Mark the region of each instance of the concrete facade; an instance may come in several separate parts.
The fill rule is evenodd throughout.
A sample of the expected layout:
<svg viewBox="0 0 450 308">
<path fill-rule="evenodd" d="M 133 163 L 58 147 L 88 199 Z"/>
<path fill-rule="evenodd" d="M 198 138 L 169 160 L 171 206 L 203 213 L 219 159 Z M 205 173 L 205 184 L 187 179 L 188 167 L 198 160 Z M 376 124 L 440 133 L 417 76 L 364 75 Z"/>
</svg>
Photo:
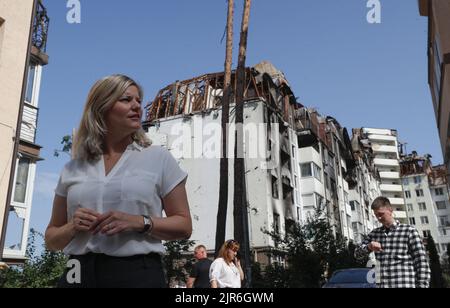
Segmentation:
<svg viewBox="0 0 450 308">
<path fill-rule="evenodd" d="M 433 167 L 430 160 L 426 157 L 420 157 L 416 155 L 408 155 L 402 159 L 401 163 L 402 175 L 402 183 L 404 188 L 406 199 L 406 208 L 408 212 L 409 223 L 415 226 L 426 242 L 428 236 L 432 236 L 436 244 L 437 249 L 442 258 L 446 257 L 447 244 L 450 243 L 450 216 L 449 189 L 446 174 L 447 174 L 445 165 Z"/>
<path fill-rule="evenodd" d="M 380 189 L 381 195 L 389 199 L 394 209 L 394 214 L 395 218 L 402 222 L 407 222 L 407 213 L 405 207 L 405 203 L 403 190 L 400 175 L 400 166 L 399 162 L 400 158 L 398 138 L 397 135 L 397 131 L 390 129 L 362 128 L 362 134 L 369 143 L 373 154 L 373 163 L 379 175 L 380 181 Z"/>
<path fill-rule="evenodd" d="M 40 146 L 35 143 L 38 120 L 39 92 L 41 81 L 42 69 L 48 62 L 46 48 L 49 20 L 46 10 L 41 1 L 17 1 L 1 0 L 0 5 L 0 85 L 0 93 L 3 99 L 0 111 L 1 146 L 0 157 L 0 166 L 2 174 L 0 186 L 0 211 L 1 235 L 0 254 L 3 261 L 14 263 L 22 263 L 25 258 L 29 229 L 36 165 L 40 158 Z"/>
<path fill-rule="evenodd" d="M 428 40 L 427 44 L 428 64 L 428 81 L 430 88 L 442 150 L 444 158 L 444 162 L 447 166 L 447 170 L 450 170 L 450 133 L 449 129 L 450 125 L 450 0 L 419 0 L 419 7 L 420 15 L 428 17 Z"/>
<path fill-rule="evenodd" d="M 258 252 L 273 246 L 272 238 L 262 230 L 276 230 L 281 233 L 285 231 L 287 221 L 297 221 L 301 212 L 300 187 L 298 165 L 296 154 L 291 151 L 297 149 L 296 136 L 293 130 L 283 125 L 278 126 L 280 120 L 267 106 L 262 100 L 245 103 L 244 113 L 246 132 L 245 160 L 248 201 L 248 210 L 250 238 L 250 247 L 255 251 L 254 258 L 261 261 Z M 204 244 L 210 251 L 214 250 L 218 199 L 219 193 L 221 130 L 220 132 L 221 108 L 185 117 L 175 117 L 159 120 L 157 125 L 148 128 L 148 135 L 155 145 L 161 145 L 169 149 L 181 166 L 189 174 L 187 189 L 193 221 L 193 232 L 191 238 L 198 244 Z M 234 185 L 233 170 L 233 160 L 229 159 L 229 185 L 226 238 L 233 238 L 233 189 Z M 273 169 L 267 161 L 266 151 L 270 151 L 270 155 L 276 163 Z M 234 144 L 234 134 L 230 134 L 229 144 Z M 270 130 L 264 124 L 267 120 L 272 124 Z M 229 121 L 235 121 L 232 114 Z M 287 146 L 281 147 L 281 142 Z"/>
<path fill-rule="evenodd" d="M 2 99 L 0 106 L 0 171 L 1 176 L 0 183 L 0 232 L 5 229 L 4 223 L 5 219 L 5 210 L 7 202 L 7 198 L 10 182 L 10 178 L 12 163 L 16 158 L 14 151 L 14 140 L 16 137 L 16 131 L 20 108 L 24 79 L 29 51 L 30 32 L 33 13 L 34 1 L 0 0 L 0 95 Z M 0 234 L 3 238 L 5 234 Z"/>
</svg>

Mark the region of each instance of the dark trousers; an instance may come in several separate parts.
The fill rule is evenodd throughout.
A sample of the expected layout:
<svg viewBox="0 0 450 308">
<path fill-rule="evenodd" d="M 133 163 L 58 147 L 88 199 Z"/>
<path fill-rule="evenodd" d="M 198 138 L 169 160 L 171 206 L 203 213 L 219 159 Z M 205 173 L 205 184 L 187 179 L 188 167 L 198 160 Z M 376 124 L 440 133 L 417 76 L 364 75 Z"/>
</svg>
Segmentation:
<svg viewBox="0 0 450 308">
<path fill-rule="evenodd" d="M 88 253 L 90 254 L 79 256 L 72 256 L 69 258 L 70 265 L 59 280 L 57 287 L 60 288 L 166 288 L 167 286 L 161 258 L 159 254 L 152 253 L 148 255 L 139 255 L 128 257 L 113 257 L 102 254 L 98 254 Z M 76 260 L 75 262 L 70 260 Z"/>
</svg>

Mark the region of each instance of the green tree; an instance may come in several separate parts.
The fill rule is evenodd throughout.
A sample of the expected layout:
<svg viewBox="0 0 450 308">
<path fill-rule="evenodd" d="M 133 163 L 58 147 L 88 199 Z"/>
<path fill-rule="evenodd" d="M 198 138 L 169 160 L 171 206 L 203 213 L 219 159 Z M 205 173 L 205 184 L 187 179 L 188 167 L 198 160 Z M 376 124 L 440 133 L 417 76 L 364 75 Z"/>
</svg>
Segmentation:
<svg viewBox="0 0 450 308">
<path fill-rule="evenodd" d="M 441 267 L 439 254 L 438 254 L 434 240 L 432 236 L 430 236 L 427 240 L 427 244 L 426 246 L 429 254 L 431 274 L 431 287 L 434 288 L 444 288 L 445 286 L 442 269 Z"/>
<path fill-rule="evenodd" d="M 67 135 L 63 137 L 61 142 L 62 146 L 63 146 L 61 150 L 54 150 L 54 155 L 55 157 L 59 157 L 60 153 L 64 153 L 70 156 L 71 155 L 72 143 L 72 137 L 69 135 Z"/>
<path fill-rule="evenodd" d="M 164 243 L 166 249 L 166 253 L 163 259 L 166 269 L 166 274 L 170 285 L 179 284 L 185 284 L 187 280 L 187 277 L 192 267 L 192 262 L 185 257 L 189 252 L 190 248 L 196 243 L 190 240 L 178 240 L 176 241 L 168 241 Z"/>
<path fill-rule="evenodd" d="M 47 250 L 43 244 L 44 249 L 39 255 L 36 250 L 36 238 L 43 238 L 43 235 L 31 228 L 26 253 L 27 259 L 23 265 L 17 266 L 13 266 L 6 270 L 0 272 L 0 288 L 48 288 L 55 287 L 59 279 L 66 268 L 67 260 L 66 256 L 60 252 L 52 252 Z"/>
<path fill-rule="evenodd" d="M 365 266 L 357 262 L 353 257 L 354 245 L 347 245 L 346 240 L 338 235 L 336 238 L 333 234 L 331 227 L 326 217 L 321 210 L 317 210 L 314 216 L 308 220 L 305 224 L 301 225 L 297 223 L 293 225 L 285 235 L 281 235 L 274 232 L 265 232 L 273 238 L 276 248 L 269 254 L 273 260 L 286 260 L 286 266 L 282 266 L 276 263 L 270 265 L 266 267 L 263 280 L 271 282 L 272 287 L 313 288 L 320 287 L 333 273 L 336 269 Z"/>
</svg>

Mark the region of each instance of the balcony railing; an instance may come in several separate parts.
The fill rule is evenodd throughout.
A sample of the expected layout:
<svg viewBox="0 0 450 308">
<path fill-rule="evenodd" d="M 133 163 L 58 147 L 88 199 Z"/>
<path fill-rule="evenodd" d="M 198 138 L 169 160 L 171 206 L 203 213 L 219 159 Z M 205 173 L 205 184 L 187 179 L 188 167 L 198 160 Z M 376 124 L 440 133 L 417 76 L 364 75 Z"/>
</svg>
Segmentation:
<svg viewBox="0 0 450 308">
<path fill-rule="evenodd" d="M 381 184 L 380 186 L 380 190 L 382 191 L 393 192 L 402 192 L 402 186 L 397 184 Z"/>
<path fill-rule="evenodd" d="M 46 8 L 45 8 L 40 0 L 39 0 L 37 6 L 37 10 L 33 24 L 33 28 L 32 41 L 33 45 L 41 51 L 45 53 L 46 51 L 47 40 L 49 24 L 49 19 Z"/>
</svg>

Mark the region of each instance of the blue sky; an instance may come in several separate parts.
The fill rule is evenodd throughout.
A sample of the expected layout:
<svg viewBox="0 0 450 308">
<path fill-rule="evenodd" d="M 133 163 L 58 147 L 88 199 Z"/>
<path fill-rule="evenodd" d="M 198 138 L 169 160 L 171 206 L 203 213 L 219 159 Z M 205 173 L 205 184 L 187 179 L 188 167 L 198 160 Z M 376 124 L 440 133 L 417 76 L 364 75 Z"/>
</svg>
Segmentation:
<svg viewBox="0 0 450 308">
<path fill-rule="evenodd" d="M 382 24 L 369 24 L 365 18 L 369 10 L 366 6 L 367 0 L 276 0 L 253 0 L 248 46 L 247 65 L 254 65 L 263 60 L 268 60 L 285 73 L 295 94 L 304 105 L 317 108 L 321 114 L 332 116 L 349 129 L 357 127 L 397 128 L 401 141 L 408 142 L 407 149 L 432 154 L 434 164 L 442 163 L 442 159 L 429 88 L 427 84 L 427 20 L 419 15 L 417 1 L 402 1 L 382 0 Z M 227 4 L 225 0 L 175 0 L 155 1 L 133 0 L 81 0 L 81 24 L 69 24 L 66 20 L 66 0 L 45 0 L 51 21 L 47 51 L 51 59 L 43 72 L 39 105 L 40 109 L 37 143 L 43 146 L 42 155 L 46 160 L 38 164 L 31 222 L 31 227 L 43 232 L 50 217 L 53 193 L 59 174 L 68 157 L 53 158 L 54 149 L 60 148 L 61 137 L 77 127 L 88 90 L 97 79 L 113 73 L 125 73 L 141 83 L 145 91 L 145 102 L 153 99 L 159 89 L 177 80 L 187 79 L 205 73 L 223 70 L 225 44 L 220 42 L 225 30 Z M 237 47 L 243 0 L 236 0 L 235 45 Z"/>
</svg>

